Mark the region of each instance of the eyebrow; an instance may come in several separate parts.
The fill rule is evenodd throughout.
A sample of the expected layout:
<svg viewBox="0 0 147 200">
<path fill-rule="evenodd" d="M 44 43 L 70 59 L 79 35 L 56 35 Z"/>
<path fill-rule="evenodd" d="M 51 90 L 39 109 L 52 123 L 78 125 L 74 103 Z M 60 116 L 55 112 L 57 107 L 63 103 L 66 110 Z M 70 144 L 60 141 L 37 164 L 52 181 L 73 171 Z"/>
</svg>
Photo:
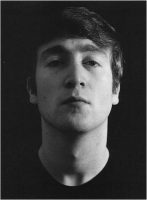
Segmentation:
<svg viewBox="0 0 147 200">
<path fill-rule="evenodd" d="M 57 54 L 62 54 L 69 51 L 65 50 L 67 49 L 65 48 L 61 45 L 55 45 L 57 46 L 50 47 L 46 49 L 41 52 L 41 56 L 42 58 L 46 58 L 48 55 Z"/>
<path fill-rule="evenodd" d="M 56 54 L 63 54 L 67 53 L 68 55 L 69 51 L 69 50 L 63 46 L 61 45 L 55 45 L 57 46 L 50 47 L 46 49 L 41 53 L 41 57 L 45 58 L 46 57 L 49 55 Z M 84 52 L 82 53 L 88 52 L 92 52 L 96 53 L 97 52 L 105 54 L 105 53 L 102 49 L 97 46 L 91 45 L 92 44 L 88 44 L 84 45 L 79 45 L 78 50 L 80 52 Z"/>
<path fill-rule="evenodd" d="M 79 47 L 79 51 L 82 52 L 103 52 L 102 49 L 101 49 L 97 46 L 92 45 L 90 44 L 86 44 L 88 45 L 81 46 Z"/>
</svg>

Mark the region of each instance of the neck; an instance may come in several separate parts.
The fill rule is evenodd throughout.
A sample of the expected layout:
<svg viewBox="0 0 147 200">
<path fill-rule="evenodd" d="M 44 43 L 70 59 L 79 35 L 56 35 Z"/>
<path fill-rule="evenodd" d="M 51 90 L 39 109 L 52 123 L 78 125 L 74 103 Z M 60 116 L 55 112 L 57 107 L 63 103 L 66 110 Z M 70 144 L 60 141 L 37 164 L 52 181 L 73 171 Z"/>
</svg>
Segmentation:
<svg viewBox="0 0 147 200">
<path fill-rule="evenodd" d="M 98 174 L 99 174 L 106 164 L 108 160 L 109 154 L 108 150 L 106 146 L 107 138 L 107 120 L 100 126 L 91 132 L 86 133 L 77 135 L 77 134 L 71 136 L 70 133 L 66 134 L 60 132 L 54 129 L 48 125 L 42 120 L 42 144 L 39 150 L 39 156 L 42 163 L 48 172 L 59 182 L 66 185 L 73 186 L 79 185 L 88 182 Z"/>
</svg>

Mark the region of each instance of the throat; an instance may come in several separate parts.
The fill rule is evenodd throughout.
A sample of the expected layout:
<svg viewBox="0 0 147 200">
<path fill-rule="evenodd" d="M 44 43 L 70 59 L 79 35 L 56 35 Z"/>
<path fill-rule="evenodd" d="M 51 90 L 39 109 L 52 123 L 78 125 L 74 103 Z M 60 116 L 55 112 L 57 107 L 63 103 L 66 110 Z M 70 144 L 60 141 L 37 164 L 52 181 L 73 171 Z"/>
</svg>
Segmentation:
<svg viewBox="0 0 147 200">
<path fill-rule="evenodd" d="M 49 174 L 56 180 L 61 183 L 65 185 L 74 186 L 83 184 L 89 181 L 93 178 L 100 173 L 105 166 L 108 160 L 109 156 L 108 150 L 106 146 L 107 142 L 107 122 L 103 123 L 103 124 L 93 131 L 78 135 L 68 134 L 71 137 L 67 137 L 66 138 L 67 134 L 62 134 L 57 130 L 52 130 L 51 126 L 50 128 L 44 127 L 42 133 L 42 144 L 39 151 L 39 157 L 43 165 Z"/>
<path fill-rule="evenodd" d="M 107 163 L 109 158 L 109 152 L 107 148 L 106 147 L 104 151 L 101 155 L 97 155 L 97 156 L 84 159 L 80 159 L 77 157 L 73 156 L 73 155 L 68 158 L 61 160 L 63 161 L 57 162 L 51 161 L 45 153 L 44 153 L 42 148 L 40 148 L 39 153 L 39 157 L 43 165 L 49 174 L 58 182 L 64 185 L 71 186 L 76 186 L 81 185 L 89 181 L 99 174 L 103 169 Z"/>
</svg>

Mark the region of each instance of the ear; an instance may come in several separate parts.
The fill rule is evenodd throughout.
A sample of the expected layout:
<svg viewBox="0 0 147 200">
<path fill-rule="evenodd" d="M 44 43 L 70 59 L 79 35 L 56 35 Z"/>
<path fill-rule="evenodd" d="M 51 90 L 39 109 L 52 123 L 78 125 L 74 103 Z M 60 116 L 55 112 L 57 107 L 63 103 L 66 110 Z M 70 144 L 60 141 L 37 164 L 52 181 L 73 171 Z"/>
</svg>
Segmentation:
<svg viewBox="0 0 147 200">
<path fill-rule="evenodd" d="M 112 103 L 113 105 L 117 105 L 119 102 L 119 96 L 120 88 L 120 84 L 116 89 L 116 90 L 117 91 L 113 92 L 112 97 Z"/>
<path fill-rule="evenodd" d="M 28 77 L 27 80 L 27 91 L 29 95 L 29 99 L 30 103 L 35 104 L 37 104 L 37 96 L 34 92 L 33 90 L 33 86 L 32 81 L 33 81 L 31 77 Z"/>
</svg>

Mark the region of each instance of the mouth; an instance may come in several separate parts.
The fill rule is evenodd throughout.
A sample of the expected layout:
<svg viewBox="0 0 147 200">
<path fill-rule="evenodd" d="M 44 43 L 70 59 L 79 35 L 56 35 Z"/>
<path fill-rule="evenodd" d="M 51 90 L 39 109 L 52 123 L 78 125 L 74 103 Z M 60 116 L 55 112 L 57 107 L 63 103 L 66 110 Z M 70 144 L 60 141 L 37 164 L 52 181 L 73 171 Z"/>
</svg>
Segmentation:
<svg viewBox="0 0 147 200">
<path fill-rule="evenodd" d="M 90 104 L 90 102 L 85 99 L 81 97 L 71 97 L 67 98 L 66 100 L 64 100 L 62 104 L 75 104 L 79 103 Z"/>
</svg>

